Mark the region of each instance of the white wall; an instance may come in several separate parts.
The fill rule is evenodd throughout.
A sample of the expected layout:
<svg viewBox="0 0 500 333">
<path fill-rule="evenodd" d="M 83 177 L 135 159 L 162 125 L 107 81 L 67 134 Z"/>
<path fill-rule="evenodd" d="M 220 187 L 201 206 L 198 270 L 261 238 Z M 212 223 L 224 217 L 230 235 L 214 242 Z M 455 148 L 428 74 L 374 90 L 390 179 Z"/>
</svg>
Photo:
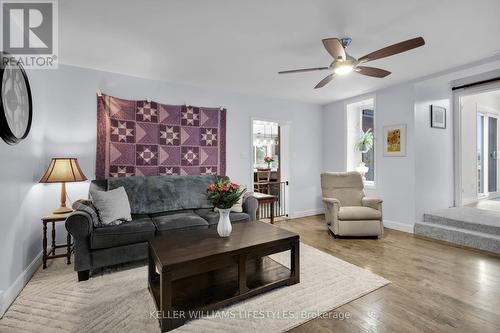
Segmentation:
<svg viewBox="0 0 500 333">
<path fill-rule="evenodd" d="M 29 266 L 35 259 L 39 259 L 41 248 L 41 226 L 40 217 L 45 211 L 44 200 L 44 189 L 43 185 L 36 184 L 37 178 L 40 171 L 39 165 L 44 153 L 44 148 L 42 143 L 43 131 L 41 127 L 35 126 L 30 136 L 17 146 L 9 146 L 0 142 L 0 208 L 1 212 L 0 225 L 0 265 L 1 269 L 0 280 L 0 301 L 4 299 L 11 299 L 17 295 L 17 291 L 24 286 L 26 280 L 21 273 L 28 269 L 27 280 L 39 263 Z M 0 315 L 4 310 L 4 304 L 0 303 Z M 38 115 L 33 119 L 40 122 L 42 117 Z"/>
<path fill-rule="evenodd" d="M 59 186 L 36 184 L 52 156 L 73 156 L 78 158 L 83 171 L 90 180 L 94 177 L 96 138 L 96 91 L 99 87 L 104 93 L 128 99 L 142 99 L 148 97 L 156 101 L 168 104 L 187 104 L 203 106 L 223 106 L 228 109 L 227 130 L 227 174 L 236 181 L 249 186 L 252 182 L 250 118 L 254 117 L 290 123 L 290 148 L 291 146 L 290 207 L 292 216 L 311 215 L 322 211 L 320 196 L 319 175 L 322 164 L 322 117 L 321 106 L 264 97 L 243 95 L 179 85 L 167 82 L 150 80 L 81 68 L 61 65 L 58 70 L 35 70 L 28 73 L 32 89 L 34 105 L 34 118 L 32 131 L 28 139 L 16 146 L 8 146 L 0 141 L 0 152 L 2 163 L 0 167 L 0 203 L 2 212 L 0 242 L 0 265 L 2 269 L 0 277 L 0 289 L 3 293 L 3 306 L 11 300 L 22 286 L 24 276 L 30 277 L 31 271 L 23 272 L 37 257 L 41 251 L 41 216 L 57 207 Z M 74 200 L 87 196 L 88 183 L 68 184 L 68 196 Z M 38 261 L 31 266 L 36 269 Z"/>
<path fill-rule="evenodd" d="M 453 126 L 455 115 L 452 87 L 473 82 L 477 82 L 500 75 L 500 62 L 497 58 L 489 61 L 469 66 L 421 80 L 415 83 L 415 137 L 416 151 L 415 168 L 416 172 L 415 185 L 415 221 L 421 221 L 423 213 L 454 206 L 454 147 Z M 447 108 L 447 129 L 430 128 L 430 113 L 429 104 L 435 104 Z"/>
<path fill-rule="evenodd" d="M 407 157 L 383 157 L 383 126 L 405 123 L 407 124 L 407 138 L 413 137 L 413 85 L 407 84 L 379 91 L 375 94 L 375 150 L 376 170 L 375 189 L 366 189 L 366 195 L 384 198 L 384 217 L 386 225 L 398 224 L 400 229 L 410 229 L 413 223 L 414 201 L 414 147 L 413 140 L 408 140 Z M 324 152 L 325 156 L 323 168 L 326 171 L 345 171 L 347 166 L 346 155 L 347 144 L 346 121 L 346 104 L 358 101 L 370 96 L 360 96 L 355 98 L 327 105 L 324 110 L 324 127 L 325 139 Z"/>
<path fill-rule="evenodd" d="M 354 171 L 361 161 L 362 160 L 361 155 L 355 148 L 356 144 L 359 140 L 360 133 L 361 129 L 361 119 L 359 107 L 358 108 L 356 103 L 346 105 L 346 124 L 345 122 L 346 130 L 346 171 Z"/>
<path fill-rule="evenodd" d="M 438 209 L 453 206 L 453 187 L 454 181 L 453 156 L 453 114 L 451 100 L 451 89 L 449 80 L 432 79 L 428 81 L 419 82 L 415 84 L 415 111 L 414 115 L 415 131 L 415 220 L 421 220 L 424 213 Z M 446 107 L 446 129 L 430 128 L 430 104 Z"/>
<path fill-rule="evenodd" d="M 461 137 L 460 143 L 461 147 L 461 170 L 462 204 L 466 204 L 474 202 L 478 200 L 477 191 L 477 120 L 477 105 L 473 98 L 469 97 L 463 97 L 462 104 L 460 127 Z"/>
<path fill-rule="evenodd" d="M 345 104 L 348 102 L 339 102 L 324 106 L 322 130 L 324 136 L 323 143 L 323 171 L 341 171 L 346 170 L 347 163 L 346 159 L 347 153 L 347 115 L 345 111 Z"/>
<path fill-rule="evenodd" d="M 414 105 L 414 97 L 413 86 L 409 84 L 403 85 L 383 90 L 376 94 L 376 103 L 375 114 L 377 127 L 376 156 L 376 190 L 367 191 L 367 195 L 382 197 L 384 201 L 384 216 L 387 226 L 396 225 L 395 228 L 406 230 L 408 225 L 412 225 L 415 203 L 415 163 L 415 149 L 414 140 L 410 139 L 414 137 L 413 111 Z M 383 155 L 384 138 L 383 127 L 397 124 L 406 124 L 406 130 L 407 144 L 405 157 L 387 157 Z"/>
</svg>

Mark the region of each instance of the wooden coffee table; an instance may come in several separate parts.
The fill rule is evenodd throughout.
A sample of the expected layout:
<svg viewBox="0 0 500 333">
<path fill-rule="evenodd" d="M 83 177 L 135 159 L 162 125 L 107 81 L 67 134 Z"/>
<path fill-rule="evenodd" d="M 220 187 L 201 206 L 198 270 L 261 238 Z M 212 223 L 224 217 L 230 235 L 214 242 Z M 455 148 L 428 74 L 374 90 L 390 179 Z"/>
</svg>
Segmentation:
<svg viewBox="0 0 500 333">
<path fill-rule="evenodd" d="M 260 221 L 235 223 L 230 238 L 219 238 L 215 226 L 203 229 L 171 231 L 149 242 L 149 262 L 148 277 L 149 289 L 156 303 L 161 330 L 164 332 L 183 325 L 187 320 L 197 317 L 202 313 L 211 311 L 282 286 L 299 283 L 299 235 L 262 222 Z M 288 250 L 292 251 L 290 269 L 271 259 L 268 255 Z"/>
</svg>

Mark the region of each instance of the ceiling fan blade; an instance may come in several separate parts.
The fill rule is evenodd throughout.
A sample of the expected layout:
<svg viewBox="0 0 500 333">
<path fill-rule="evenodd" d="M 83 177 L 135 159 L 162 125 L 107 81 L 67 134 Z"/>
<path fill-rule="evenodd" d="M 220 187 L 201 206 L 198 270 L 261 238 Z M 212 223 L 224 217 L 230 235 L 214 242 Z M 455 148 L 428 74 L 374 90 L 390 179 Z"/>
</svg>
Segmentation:
<svg viewBox="0 0 500 333">
<path fill-rule="evenodd" d="M 321 88 L 330 82 L 335 76 L 335 74 L 333 73 L 331 73 L 319 82 L 314 88 L 315 89 Z"/>
<path fill-rule="evenodd" d="M 325 48 L 330 55 L 336 60 L 345 60 L 346 58 L 346 54 L 343 46 L 340 40 L 336 38 L 330 38 L 326 39 L 323 39 L 322 41 Z"/>
<path fill-rule="evenodd" d="M 318 67 L 316 68 L 310 68 L 300 69 L 281 71 L 277 73 L 280 74 L 284 74 L 297 73 L 314 71 L 318 71 L 325 70 L 329 69 L 329 67 Z"/>
<path fill-rule="evenodd" d="M 391 72 L 383 69 L 372 67 L 363 66 L 359 66 L 354 70 L 357 72 L 361 74 L 369 76 L 378 78 L 382 78 L 387 76 L 391 74 Z"/>
<path fill-rule="evenodd" d="M 398 43 L 392 45 L 373 52 L 366 55 L 357 60 L 360 61 L 366 62 L 390 56 L 410 50 L 424 45 L 426 43 L 422 37 L 418 37 L 409 40 Z"/>
</svg>

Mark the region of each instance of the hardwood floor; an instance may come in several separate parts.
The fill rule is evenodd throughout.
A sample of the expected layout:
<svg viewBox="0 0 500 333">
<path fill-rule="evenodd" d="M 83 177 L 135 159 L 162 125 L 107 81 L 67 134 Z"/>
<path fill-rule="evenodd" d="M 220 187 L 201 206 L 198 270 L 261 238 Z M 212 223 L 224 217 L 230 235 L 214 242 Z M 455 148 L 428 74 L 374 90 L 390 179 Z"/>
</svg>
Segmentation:
<svg viewBox="0 0 500 333">
<path fill-rule="evenodd" d="M 412 332 L 500 332 L 500 256 L 455 246 L 440 242 L 419 238 L 407 233 L 386 229 L 383 239 L 334 239 L 328 232 L 322 215 L 304 218 L 277 222 L 275 225 L 300 234 L 301 241 L 346 261 L 369 270 L 391 281 L 388 285 L 332 311 L 338 313 L 349 314 L 350 318 L 343 320 L 329 318 L 317 318 L 294 329 L 291 332 Z"/>
</svg>

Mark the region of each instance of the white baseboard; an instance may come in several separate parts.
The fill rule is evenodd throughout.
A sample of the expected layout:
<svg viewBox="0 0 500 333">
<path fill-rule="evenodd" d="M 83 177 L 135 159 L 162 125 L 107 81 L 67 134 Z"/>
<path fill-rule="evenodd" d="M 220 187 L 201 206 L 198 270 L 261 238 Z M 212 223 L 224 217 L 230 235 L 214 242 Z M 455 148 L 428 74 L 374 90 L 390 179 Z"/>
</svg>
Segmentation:
<svg viewBox="0 0 500 333">
<path fill-rule="evenodd" d="M 290 214 L 290 218 L 300 218 L 304 217 L 317 215 L 322 214 L 324 214 L 324 209 L 322 208 L 318 208 L 320 209 L 314 209 L 301 211 L 297 211 Z"/>
<path fill-rule="evenodd" d="M 0 297 L 0 317 L 1 319 L 9 307 L 14 301 L 18 295 L 31 278 L 41 264 L 42 258 L 42 252 L 40 252 L 35 258 L 28 266 L 17 278 L 11 286 L 6 290 L 1 292 Z"/>
<path fill-rule="evenodd" d="M 479 199 L 480 198 L 466 198 L 464 199 L 463 197 L 462 202 L 462 206 L 470 204 L 477 203 Z"/>
<path fill-rule="evenodd" d="M 408 233 L 414 233 L 414 225 L 412 225 L 395 221 L 388 220 L 384 219 L 383 221 L 384 227 Z"/>
</svg>

